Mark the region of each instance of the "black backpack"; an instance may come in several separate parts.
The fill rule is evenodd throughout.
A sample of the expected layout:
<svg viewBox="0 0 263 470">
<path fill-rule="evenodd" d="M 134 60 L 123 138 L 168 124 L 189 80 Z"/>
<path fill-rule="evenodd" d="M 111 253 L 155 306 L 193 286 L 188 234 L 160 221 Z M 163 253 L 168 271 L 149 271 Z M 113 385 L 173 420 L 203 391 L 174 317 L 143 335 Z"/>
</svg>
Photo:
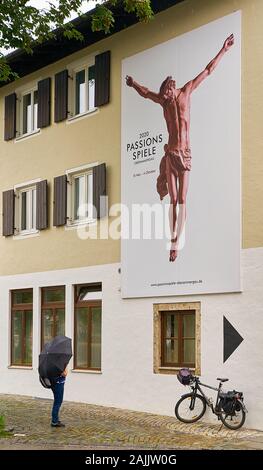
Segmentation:
<svg viewBox="0 0 263 470">
<path fill-rule="evenodd" d="M 41 384 L 44 388 L 48 388 L 48 389 L 52 388 L 52 386 L 51 382 L 49 378 L 39 376 L 39 379 Z"/>
</svg>

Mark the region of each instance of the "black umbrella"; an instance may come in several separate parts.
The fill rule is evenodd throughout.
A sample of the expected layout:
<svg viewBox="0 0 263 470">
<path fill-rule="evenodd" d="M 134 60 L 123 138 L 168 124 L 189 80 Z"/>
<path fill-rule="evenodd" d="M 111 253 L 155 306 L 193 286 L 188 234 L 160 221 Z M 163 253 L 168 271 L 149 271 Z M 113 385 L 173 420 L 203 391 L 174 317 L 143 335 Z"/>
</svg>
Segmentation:
<svg viewBox="0 0 263 470">
<path fill-rule="evenodd" d="M 38 369 L 40 377 L 49 378 L 56 377 L 60 375 L 65 369 L 69 361 L 72 356 L 72 348 L 71 339 L 65 336 L 56 336 L 53 340 L 45 344 L 43 349 L 39 357 L 39 365 Z"/>
</svg>

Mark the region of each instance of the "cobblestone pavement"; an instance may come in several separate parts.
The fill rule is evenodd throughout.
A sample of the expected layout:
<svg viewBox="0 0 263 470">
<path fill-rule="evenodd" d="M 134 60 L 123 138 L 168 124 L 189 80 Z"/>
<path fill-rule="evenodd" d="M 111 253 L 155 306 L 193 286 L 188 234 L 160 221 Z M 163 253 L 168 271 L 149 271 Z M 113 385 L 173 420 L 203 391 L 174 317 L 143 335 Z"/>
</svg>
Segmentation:
<svg viewBox="0 0 263 470">
<path fill-rule="evenodd" d="M 188 425 L 178 422 L 176 418 L 113 408 L 70 402 L 63 402 L 61 417 L 66 424 L 66 428 L 50 428 L 50 414 L 52 401 L 42 399 L 11 395 L 0 395 L 0 411 L 5 417 L 7 428 L 15 427 L 10 437 L 0 439 L 0 449 L 157 449 L 263 449 L 263 432 L 247 429 L 236 431 L 227 430 L 220 422 L 216 425 L 209 425 L 203 422 Z"/>
</svg>

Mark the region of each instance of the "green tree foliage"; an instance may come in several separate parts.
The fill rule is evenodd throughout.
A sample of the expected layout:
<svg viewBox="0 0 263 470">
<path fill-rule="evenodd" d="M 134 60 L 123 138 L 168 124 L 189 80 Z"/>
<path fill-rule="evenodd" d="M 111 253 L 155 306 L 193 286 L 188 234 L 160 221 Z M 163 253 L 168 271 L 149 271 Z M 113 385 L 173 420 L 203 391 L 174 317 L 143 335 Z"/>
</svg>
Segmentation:
<svg viewBox="0 0 263 470">
<path fill-rule="evenodd" d="M 41 43 L 46 40 L 54 37 L 56 29 L 60 28 L 68 39 L 74 38 L 79 40 L 83 39 L 81 33 L 76 30 L 71 22 L 67 22 L 72 12 L 76 13 L 80 16 L 84 14 L 79 11 L 85 0 L 59 0 L 57 4 L 49 0 L 49 9 L 39 9 L 29 4 L 29 0 L 0 0 L 0 47 L 2 51 L 12 48 L 18 48 L 23 50 L 29 54 L 33 54 L 34 46 Z M 100 2 L 98 1 L 92 19 L 92 31 L 103 31 L 108 34 L 114 26 L 114 14 L 111 8 L 119 4 L 129 13 L 135 14 L 140 22 L 148 22 L 153 16 L 151 5 L 151 0 L 111 0 Z M 17 77 L 12 71 L 5 59 L 3 53 L 0 53 L 0 81 L 6 82 Z"/>
</svg>

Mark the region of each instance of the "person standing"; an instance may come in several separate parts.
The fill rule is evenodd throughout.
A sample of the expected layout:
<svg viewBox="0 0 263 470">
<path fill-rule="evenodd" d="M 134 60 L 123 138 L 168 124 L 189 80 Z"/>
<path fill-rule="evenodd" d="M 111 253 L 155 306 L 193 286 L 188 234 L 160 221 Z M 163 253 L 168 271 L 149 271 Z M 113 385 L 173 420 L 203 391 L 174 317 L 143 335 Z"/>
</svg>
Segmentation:
<svg viewBox="0 0 263 470">
<path fill-rule="evenodd" d="M 160 165 L 160 174 L 157 180 L 157 190 L 161 200 L 169 193 L 170 199 L 169 219 L 171 236 L 171 244 L 170 248 L 169 261 L 174 262 L 178 254 L 178 250 L 179 240 L 184 228 L 186 217 L 186 199 L 189 181 L 189 175 L 191 168 L 190 129 L 190 98 L 192 93 L 213 71 L 223 56 L 231 47 L 234 43 L 234 36 L 232 33 L 224 42 L 223 46 L 218 53 L 209 63 L 202 72 L 193 79 L 189 81 L 181 88 L 177 88 L 176 82 L 169 76 L 165 79 L 161 85 L 158 93 L 153 92 L 144 86 L 138 83 L 130 76 L 126 76 L 126 84 L 131 87 L 142 97 L 150 100 L 160 105 L 163 109 L 163 115 L 166 122 L 168 134 L 168 142 L 164 147 L 165 154 L 162 159 Z M 179 209 L 177 215 L 177 204 Z"/>
<path fill-rule="evenodd" d="M 65 427 L 65 424 L 60 421 L 59 418 L 59 413 L 61 406 L 63 402 L 64 391 L 64 387 L 68 371 L 66 367 L 65 369 L 60 376 L 50 379 L 51 383 L 51 388 L 54 396 L 54 400 L 53 404 L 52 411 L 51 427 Z"/>
</svg>

